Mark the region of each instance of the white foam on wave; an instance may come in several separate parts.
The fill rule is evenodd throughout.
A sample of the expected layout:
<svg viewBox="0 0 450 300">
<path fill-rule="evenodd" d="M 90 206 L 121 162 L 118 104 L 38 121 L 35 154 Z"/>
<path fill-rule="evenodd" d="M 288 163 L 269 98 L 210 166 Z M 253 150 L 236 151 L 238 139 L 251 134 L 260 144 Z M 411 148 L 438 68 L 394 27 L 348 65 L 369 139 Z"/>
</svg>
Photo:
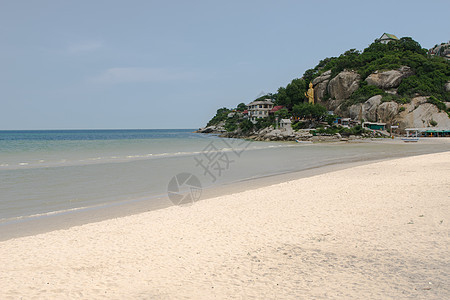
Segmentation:
<svg viewBox="0 0 450 300">
<path fill-rule="evenodd" d="M 9 218 L 1 218 L 0 220 L 0 224 L 1 224 L 29 219 L 31 219 L 50 216 L 55 215 L 67 213 L 81 210 L 93 208 L 103 206 L 101 205 L 95 205 L 91 206 L 88 206 L 73 208 L 61 210 L 42 213 L 41 213 L 30 215 L 13 217 Z"/>
</svg>

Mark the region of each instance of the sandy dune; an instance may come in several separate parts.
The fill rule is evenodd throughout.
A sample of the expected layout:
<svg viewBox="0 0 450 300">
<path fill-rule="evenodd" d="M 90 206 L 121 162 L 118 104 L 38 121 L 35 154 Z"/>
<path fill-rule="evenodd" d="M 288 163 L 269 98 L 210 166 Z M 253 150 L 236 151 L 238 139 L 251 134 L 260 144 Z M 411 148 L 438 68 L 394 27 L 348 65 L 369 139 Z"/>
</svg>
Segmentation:
<svg viewBox="0 0 450 300">
<path fill-rule="evenodd" d="M 448 299 L 450 295 L 449 224 L 450 218 L 450 152 L 386 161 L 278 184 L 272 186 L 202 201 L 188 207 L 174 207 L 37 235 L 0 242 L 0 299 L 34 298 L 111 298 L 115 299 L 134 298 L 193 299 L 232 298 L 245 299 L 284 298 L 399 298 Z"/>
</svg>

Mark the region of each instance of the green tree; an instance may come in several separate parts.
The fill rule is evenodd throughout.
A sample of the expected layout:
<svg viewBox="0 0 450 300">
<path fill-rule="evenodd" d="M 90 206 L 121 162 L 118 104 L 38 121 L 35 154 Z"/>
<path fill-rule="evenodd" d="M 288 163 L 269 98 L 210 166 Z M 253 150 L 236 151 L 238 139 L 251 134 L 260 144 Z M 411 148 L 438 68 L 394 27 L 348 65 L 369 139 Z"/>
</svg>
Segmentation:
<svg viewBox="0 0 450 300">
<path fill-rule="evenodd" d="M 284 109 L 281 109 L 275 112 L 275 116 L 279 118 L 277 119 L 286 119 L 290 118 L 291 115 L 287 109 L 283 108 Z"/>
<path fill-rule="evenodd" d="M 319 104 L 301 103 L 300 104 L 296 104 L 293 108 L 293 112 L 294 116 L 301 118 L 315 119 L 319 119 L 326 115 L 327 111 L 325 107 Z"/>
<path fill-rule="evenodd" d="M 218 109 L 215 116 L 207 123 L 207 126 L 211 126 L 216 125 L 221 122 L 226 120 L 227 118 L 228 113 L 232 111 L 231 110 L 225 107 Z"/>
<path fill-rule="evenodd" d="M 236 110 L 238 111 L 242 111 L 241 112 L 247 109 L 247 107 L 245 103 L 239 103 Z"/>
<path fill-rule="evenodd" d="M 332 114 L 333 115 L 326 115 L 325 120 L 325 122 L 329 123 L 327 124 L 331 126 L 334 122 L 336 120 L 337 116 Z"/>
<path fill-rule="evenodd" d="M 239 124 L 239 128 L 243 131 L 241 132 L 247 133 L 252 131 L 254 127 L 254 124 L 249 120 L 247 119 L 243 121 Z"/>
</svg>

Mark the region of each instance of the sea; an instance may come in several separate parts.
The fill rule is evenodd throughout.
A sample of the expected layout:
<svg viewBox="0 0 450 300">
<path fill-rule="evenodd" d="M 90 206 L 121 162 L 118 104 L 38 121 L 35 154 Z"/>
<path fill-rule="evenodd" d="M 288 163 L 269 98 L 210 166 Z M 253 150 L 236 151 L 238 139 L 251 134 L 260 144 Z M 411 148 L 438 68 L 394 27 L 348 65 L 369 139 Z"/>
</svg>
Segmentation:
<svg viewBox="0 0 450 300">
<path fill-rule="evenodd" d="M 261 142 L 239 139 L 227 139 L 212 135 L 194 133 L 192 129 L 166 130 L 159 129 L 147 130 L 54 130 L 0 131 L 0 225 L 87 209 L 100 208 L 113 204 L 125 205 L 134 201 L 159 201 L 167 198 L 175 204 L 189 193 L 192 197 L 188 199 L 194 201 L 201 198 L 201 191 L 237 182 L 243 182 L 264 177 L 316 168 L 328 165 L 405 156 L 444 151 L 448 151 L 448 146 L 444 144 L 431 145 L 419 143 L 379 143 L 375 142 L 302 144 L 293 142 Z"/>
</svg>

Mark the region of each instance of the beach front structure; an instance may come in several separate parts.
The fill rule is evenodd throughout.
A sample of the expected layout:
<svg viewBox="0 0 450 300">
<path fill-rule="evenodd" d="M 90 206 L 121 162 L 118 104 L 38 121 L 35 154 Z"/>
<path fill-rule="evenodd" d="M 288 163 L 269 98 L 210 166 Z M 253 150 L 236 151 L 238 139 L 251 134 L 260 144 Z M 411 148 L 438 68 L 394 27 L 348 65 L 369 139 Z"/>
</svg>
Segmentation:
<svg viewBox="0 0 450 300">
<path fill-rule="evenodd" d="M 345 127 L 349 128 L 350 126 L 350 124 L 351 118 L 337 118 L 337 124 L 343 126 L 341 127 Z"/>
<path fill-rule="evenodd" d="M 261 118 L 265 118 L 269 116 L 269 112 L 273 109 L 274 104 L 273 103 L 270 99 L 266 99 L 262 101 L 254 101 L 248 104 L 248 108 L 249 118 L 251 121 L 256 122 L 257 119 Z"/>
<path fill-rule="evenodd" d="M 290 119 L 281 119 L 279 124 L 281 125 L 279 127 L 280 131 L 285 132 L 288 134 L 292 134 L 293 132 L 293 130 L 291 126 L 292 123 Z"/>
<path fill-rule="evenodd" d="M 427 128 L 407 128 L 405 129 L 407 138 L 412 136 L 415 137 L 421 136 L 426 137 L 450 137 L 450 128 L 425 127 Z"/>
<path fill-rule="evenodd" d="M 389 43 L 391 41 L 396 41 L 400 40 L 396 36 L 392 34 L 384 33 L 380 38 L 375 41 L 385 44 Z"/>
<path fill-rule="evenodd" d="M 362 125 L 362 127 L 367 129 L 374 130 L 381 130 L 385 131 L 386 129 L 386 123 L 372 122 L 364 122 Z"/>
<path fill-rule="evenodd" d="M 291 130 L 292 130 L 291 124 L 292 124 L 291 120 L 289 119 L 281 119 L 280 124 L 280 129 Z"/>
</svg>

